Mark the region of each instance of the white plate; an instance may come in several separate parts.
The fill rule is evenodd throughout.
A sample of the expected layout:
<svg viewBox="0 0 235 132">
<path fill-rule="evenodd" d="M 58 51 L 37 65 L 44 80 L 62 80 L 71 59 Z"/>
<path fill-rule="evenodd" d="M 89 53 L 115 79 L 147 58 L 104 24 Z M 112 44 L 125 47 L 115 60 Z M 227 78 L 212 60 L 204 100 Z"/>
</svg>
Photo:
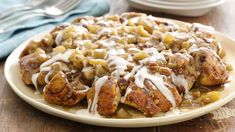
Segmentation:
<svg viewBox="0 0 235 132">
<path fill-rule="evenodd" d="M 196 1 L 187 1 L 189 2 L 180 1 L 182 2 L 178 1 L 179 2 L 173 1 L 175 2 L 169 1 L 153 0 L 144 0 L 143 2 L 151 3 L 154 4 L 163 5 L 174 6 L 178 6 L 182 7 L 184 6 L 188 6 L 192 7 L 193 6 L 206 5 L 218 2 L 219 1 L 221 0 L 212 0 Z"/>
<path fill-rule="evenodd" d="M 192 6 L 177 6 L 165 5 L 149 3 L 150 2 L 139 0 L 127 0 L 127 1 L 129 4 L 131 6 L 135 8 L 136 8 L 149 11 L 160 12 L 172 14 L 177 15 L 185 16 L 189 16 L 194 17 L 201 16 L 207 13 L 212 9 L 215 7 L 220 5 L 224 3 L 227 0 L 219 0 L 216 2 L 210 4 L 202 5 L 196 6 L 198 5 Z"/>
<path fill-rule="evenodd" d="M 154 0 L 157 1 L 164 1 L 177 2 L 188 2 L 201 1 L 208 1 L 206 0 Z"/>
<path fill-rule="evenodd" d="M 119 119 L 111 118 L 107 118 L 92 116 L 84 110 L 80 110 L 76 107 L 72 107 L 71 109 L 64 109 L 63 107 L 46 103 L 40 95 L 34 94 L 33 90 L 25 85 L 21 79 L 20 71 L 18 61 L 18 56 L 31 39 L 39 39 L 42 34 L 33 37 L 23 43 L 16 49 L 12 53 L 8 58 L 6 62 L 4 71 L 6 79 L 10 85 L 13 91 L 22 99 L 36 108 L 47 113 L 60 117 L 71 120 L 89 124 L 102 126 L 115 127 L 142 127 L 157 126 L 171 124 L 181 122 L 195 118 L 201 116 L 210 112 L 217 109 L 233 99 L 235 96 L 235 81 L 231 81 L 228 88 L 221 92 L 221 99 L 218 101 L 203 107 L 183 113 L 179 115 L 173 115 L 160 117 L 146 118 Z M 222 44 L 222 46 L 226 52 L 226 58 L 228 63 L 235 65 L 235 58 L 234 60 L 235 52 L 235 41 L 228 37 L 219 33 L 218 33 L 216 37 Z M 230 76 L 235 79 L 235 73 L 233 71 Z M 185 23 L 177 21 L 177 23 L 181 24 L 185 24 Z"/>
</svg>

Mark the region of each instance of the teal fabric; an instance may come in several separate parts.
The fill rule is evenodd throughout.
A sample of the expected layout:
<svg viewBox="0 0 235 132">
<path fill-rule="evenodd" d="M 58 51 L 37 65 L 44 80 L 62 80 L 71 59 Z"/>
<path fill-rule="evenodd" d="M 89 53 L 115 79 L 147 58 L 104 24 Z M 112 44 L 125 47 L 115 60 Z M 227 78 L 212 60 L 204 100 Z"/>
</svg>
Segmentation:
<svg viewBox="0 0 235 132">
<path fill-rule="evenodd" d="M 76 18 L 80 16 L 90 15 L 95 16 L 99 16 L 104 14 L 108 12 L 109 10 L 109 5 L 107 0 L 83 0 L 77 7 L 68 13 L 62 16 L 55 19 L 54 19 L 46 17 L 37 16 L 39 17 L 34 17 L 24 22 L 12 27 L 9 31 L 3 34 L 0 34 L 0 59 L 2 59 L 6 57 L 18 46 L 24 41 L 31 37 L 35 35 L 53 28 L 55 26 L 60 24 L 61 23 L 66 22 L 70 22 Z M 11 5 L 23 3 L 27 0 L 2 0 L 0 6 L 0 12 Z"/>
</svg>

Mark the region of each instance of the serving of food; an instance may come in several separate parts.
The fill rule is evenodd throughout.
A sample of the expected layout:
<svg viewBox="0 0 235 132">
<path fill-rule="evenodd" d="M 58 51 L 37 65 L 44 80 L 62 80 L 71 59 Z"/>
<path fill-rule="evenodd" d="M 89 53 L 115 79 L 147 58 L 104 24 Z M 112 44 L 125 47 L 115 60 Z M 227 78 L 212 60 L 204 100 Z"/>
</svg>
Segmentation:
<svg viewBox="0 0 235 132">
<path fill-rule="evenodd" d="M 68 109 L 79 106 L 83 106 L 80 110 L 86 110 L 90 117 L 99 115 L 99 118 L 138 118 L 137 113 L 143 117 L 148 117 L 157 118 L 167 116 L 183 114 L 185 112 L 201 108 L 214 103 L 220 100 L 220 93 L 227 89 L 226 85 L 229 81 L 230 72 L 233 67 L 224 61 L 225 52 L 216 38 L 214 28 L 196 23 L 191 24 L 187 23 L 182 24 L 166 19 L 162 19 L 141 13 L 131 13 L 133 12 L 119 15 L 96 17 L 83 17 L 75 19 L 72 23 L 65 23 L 56 27 L 51 32 L 44 34 L 38 41 L 32 40 L 25 45 L 20 52 L 18 64 L 20 71 L 20 75 L 21 79 L 28 89 L 33 89 L 35 95 L 40 94 L 47 103 L 67 107 Z"/>
</svg>

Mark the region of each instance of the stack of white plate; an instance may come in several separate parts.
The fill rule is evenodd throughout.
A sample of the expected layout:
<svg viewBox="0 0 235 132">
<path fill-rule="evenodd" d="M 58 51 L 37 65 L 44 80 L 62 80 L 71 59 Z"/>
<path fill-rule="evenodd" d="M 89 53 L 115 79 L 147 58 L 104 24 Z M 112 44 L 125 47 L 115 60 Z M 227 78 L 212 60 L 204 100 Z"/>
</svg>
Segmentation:
<svg viewBox="0 0 235 132">
<path fill-rule="evenodd" d="M 178 15 L 187 16 L 192 16 L 194 17 L 203 15 L 210 11 L 213 8 L 220 5 L 226 1 L 224 0 L 127 0 L 130 6 L 144 10 L 159 12 L 161 12 Z"/>
</svg>

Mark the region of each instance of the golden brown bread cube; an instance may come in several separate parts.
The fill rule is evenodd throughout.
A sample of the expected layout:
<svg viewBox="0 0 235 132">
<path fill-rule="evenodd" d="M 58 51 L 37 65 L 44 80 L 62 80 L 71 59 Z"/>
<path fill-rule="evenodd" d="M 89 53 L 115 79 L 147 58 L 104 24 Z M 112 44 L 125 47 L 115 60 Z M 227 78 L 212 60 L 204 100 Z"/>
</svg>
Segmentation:
<svg viewBox="0 0 235 132">
<path fill-rule="evenodd" d="M 50 81 L 53 77 L 56 74 L 61 71 L 65 72 L 69 71 L 68 63 L 67 65 L 66 63 L 62 61 L 58 61 L 54 63 L 51 65 L 47 67 L 50 68 L 50 71 L 42 71 L 40 72 L 38 77 L 37 80 L 37 84 L 41 86 L 42 86 L 46 85 L 46 81 L 44 80 Z"/>
<path fill-rule="evenodd" d="M 119 103 L 120 99 L 120 89 L 117 84 L 117 80 L 115 78 L 109 77 L 109 78 L 103 85 L 100 90 L 98 95 L 97 110 L 100 115 L 106 116 L 110 116 L 116 113 L 117 107 Z M 87 94 L 87 98 L 88 102 L 92 102 L 95 95 L 95 87 L 94 87 L 90 89 Z"/>
<path fill-rule="evenodd" d="M 106 81 L 100 90 L 98 97 L 98 105 L 97 110 L 101 115 L 108 116 L 112 115 L 116 112 L 120 99 L 120 89 L 117 84 L 117 80 L 114 78 L 110 78 L 110 79 Z"/>
<path fill-rule="evenodd" d="M 66 78 L 66 75 L 62 72 L 58 72 L 50 81 L 44 88 L 44 97 L 47 102 L 55 104 L 63 105 L 68 106 L 72 106 L 76 104 L 86 97 L 86 92 L 81 92 L 77 90 L 73 89 L 71 85 Z"/>
<path fill-rule="evenodd" d="M 30 85 L 28 84 L 32 84 L 31 78 L 33 74 L 37 73 L 39 70 L 40 65 L 48 59 L 48 58 L 37 53 L 33 53 L 33 54 L 28 55 L 21 58 L 20 59 L 19 63 L 22 75 L 22 80 L 23 80 L 25 84 Z"/>
<path fill-rule="evenodd" d="M 152 116 L 156 114 L 161 111 L 161 110 L 154 101 L 148 94 L 144 92 L 144 90 L 138 87 L 133 83 L 131 83 L 129 87 L 133 90 L 128 94 L 127 94 L 124 102 L 123 103 L 127 105 L 131 106 L 137 109 L 142 112 L 143 112 L 144 115 L 148 116 Z"/>
<path fill-rule="evenodd" d="M 177 106 L 182 102 L 182 98 L 178 91 L 176 87 L 170 83 L 166 83 L 165 86 L 169 89 L 170 89 L 175 99 L 176 105 Z"/>
<path fill-rule="evenodd" d="M 43 71 L 39 73 L 37 80 L 37 84 L 41 86 L 46 85 L 45 78 L 48 73 L 48 71 Z"/>
<path fill-rule="evenodd" d="M 186 89 L 187 90 L 190 90 L 195 82 L 199 75 L 199 73 L 196 68 L 195 63 L 195 61 L 193 57 L 189 55 L 179 53 L 175 53 L 177 54 L 174 54 L 166 56 L 166 57 L 168 60 L 167 67 L 171 68 L 175 75 L 183 75 L 184 79 L 187 81 L 188 85 L 187 87 L 181 86 L 177 86 L 178 89 L 180 93 L 184 93 Z"/>
<path fill-rule="evenodd" d="M 47 44 L 47 43 L 42 40 L 41 42 L 31 41 L 29 43 L 24 49 L 21 53 L 20 55 L 20 59 L 21 58 L 28 55 L 33 53 L 39 48 L 46 52 L 47 53 L 52 51 L 52 45 Z"/>
<path fill-rule="evenodd" d="M 21 51 L 20 58 L 21 58 L 28 55 L 32 53 L 39 47 L 39 43 L 33 42 L 35 41 L 30 41 L 28 45 L 26 46 L 22 52 Z"/>
<path fill-rule="evenodd" d="M 154 86 L 152 82 L 148 80 L 145 80 L 144 85 L 145 83 L 146 89 L 147 87 L 150 91 L 149 94 L 153 99 L 154 100 L 159 100 L 154 102 L 158 102 L 157 105 L 161 110 L 162 111 L 164 112 L 169 111 L 172 106 L 171 102 L 168 101 L 164 95 L 160 92 L 156 86 Z M 170 90 L 171 90 L 172 93 L 175 99 L 176 105 L 177 106 L 182 102 L 182 98 L 179 93 L 176 87 L 173 85 L 169 83 L 165 83 L 165 86 Z"/>
<path fill-rule="evenodd" d="M 170 76 L 173 72 L 171 71 L 173 70 L 165 66 L 158 66 L 160 65 L 155 62 L 154 63 L 150 63 L 148 64 L 148 68 L 151 72 L 156 73 L 156 72 L 161 74 L 164 75 Z"/>
<path fill-rule="evenodd" d="M 229 76 L 226 70 L 226 68 L 223 62 L 222 61 L 215 52 L 206 48 L 200 48 L 200 49 L 191 53 L 192 55 L 193 56 L 194 56 L 197 69 L 199 70 L 201 74 L 200 75 L 198 79 L 198 82 L 203 85 L 210 86 L 221 84 L 225 83 L 227 80 Z"/>
<path fill-rule="evenodd" d="M 172 106 L 171 102 L 167 100 L 165 96 L 152 84 L 153 83 L 148 80 L 145 80 L 144 85 L 145 83 L 146 89 L 147 87 L 150 91 L 149 90 L 149 95 L 154 99 L 152 100 L 156 100 L 154 101 L 158 103 L 156 104 L 161 110 L 162 111 L 164 112 L 169 111 Z"/>
</svg>

